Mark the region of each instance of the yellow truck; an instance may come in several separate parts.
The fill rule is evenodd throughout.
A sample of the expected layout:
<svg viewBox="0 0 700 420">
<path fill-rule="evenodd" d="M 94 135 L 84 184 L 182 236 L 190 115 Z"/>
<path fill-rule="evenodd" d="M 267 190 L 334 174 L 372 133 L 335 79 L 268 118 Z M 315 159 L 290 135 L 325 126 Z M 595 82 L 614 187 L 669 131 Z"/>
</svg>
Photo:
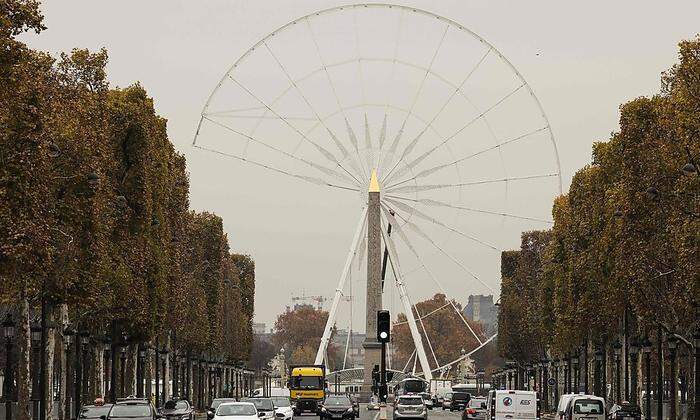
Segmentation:
<svg viewBox="0 0 700 420">
<path fill-rule="evenodd" d="M 300 415 L 304 412 L 318 413 L 325 398 L 326 381 L 325 378 L 325 365 L 297 365 L 295 366 L 290 366 L 290 371 L 288 385 L 290 392 L 290 396 L 294 409 L 294 415 Z"/>
</svg>

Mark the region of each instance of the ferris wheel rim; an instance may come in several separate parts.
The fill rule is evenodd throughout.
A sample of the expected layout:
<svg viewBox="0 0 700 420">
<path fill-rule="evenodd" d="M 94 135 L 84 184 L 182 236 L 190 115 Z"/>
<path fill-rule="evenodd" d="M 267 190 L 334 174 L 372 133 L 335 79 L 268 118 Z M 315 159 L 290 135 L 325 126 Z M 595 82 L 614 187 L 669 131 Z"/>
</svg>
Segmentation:
<svg viewBox="0 0 700 420">
<path fill-rule="evenodd" d="M 408 6 L 389 3 L 357 3 L 348 5 L 342 5 L 324 9 L 297 18 L 279 27 L 262 38 L 238 58 L 226 71 L 208 97 L 202 109 L 201 115 L 192 144 L 196 144 L 197 139 L 204 117 L 204 112 L 208 107 L 214 95 L 236 66 L 246 58 L 258 47 L 277 33 L 305 19 L 349 8 L 396 8 L 400 10 L 418 13 L 438 19 L 467 33 L 488 47 L 503 61 L 525 86 L 540 111 L 541 115 L 549 129 L 549 139 L 553 150 L 558 177 L 558 193 L 562 194 L 563 188 L 561 176 L 561 166 L 559 153 L 549 119 L 541 102 L 528 82 L 516 67 L 491 43 L 480 35 L 465 26 L 454 20 L 423 9 Z"/>
</svg>

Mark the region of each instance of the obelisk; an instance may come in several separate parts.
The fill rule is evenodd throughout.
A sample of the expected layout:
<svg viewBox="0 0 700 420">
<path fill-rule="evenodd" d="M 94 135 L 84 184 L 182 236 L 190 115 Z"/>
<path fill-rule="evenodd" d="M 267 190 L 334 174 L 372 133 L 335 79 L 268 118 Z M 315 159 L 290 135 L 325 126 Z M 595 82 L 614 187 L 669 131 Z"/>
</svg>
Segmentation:
<svg viewBox="0 0 700 420">
<path fill-rule="evenodd" d="M 377 325 L 377 311 L 382 309 L 381 266 L 382 262 L 380 204 L 380 187 L 377 177 L 376 170 L 372 170 L 368 194 L 367 231 L 367 276 L 366 299 L 366 337 L 363 344 L 364 352 L 364 367 L 363 396 L 367 398 L 371 395 L 372 377 L 373 366 L 380 364 L 381 346 L 376 337 Z"/>
</svg>

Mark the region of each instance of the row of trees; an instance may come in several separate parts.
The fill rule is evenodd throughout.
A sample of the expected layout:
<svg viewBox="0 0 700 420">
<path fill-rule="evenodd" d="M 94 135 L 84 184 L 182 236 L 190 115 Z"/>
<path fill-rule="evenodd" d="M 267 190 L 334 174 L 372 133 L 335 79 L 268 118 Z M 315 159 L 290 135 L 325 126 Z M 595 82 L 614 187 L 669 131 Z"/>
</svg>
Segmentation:
<svg viewBox="0 0 700 420">
<path fill-rule="evenodd" d="M 206 351 L 228 360 L 247 359 L 251 348 L 254 284 L 254 263 L 248 256 L 231 254 L 220 216 L 189 211 L 189 184 L 185 158 L 175 151 L 166 134 L 166 120 L 156 114 L 152 100 L 138 83 L 120 90 L 109 87 L 106 75 L 107 53 L 75 50 L 57 60 L 44 53 L 32 50 L 16 38 L 22 33 L 45 29 L 37 0 L 13 0 L 0 2 L 0 286 L 0 306 L 13 315 L 18 327 L 17 391 L 21 407 L 25 408 L 29 395 L 30 328 L 43 311 L 49 327 L 46 357 L 53 358 L 53 343 L 62 341 L 65 326 L 86 331 L 93 337 L 116 336 L 111 325 L 118 325 L 118 337 L 130 344 L 152 342 L 159 337 L 170 346 L 196 353 Z"/>
<path fill-rule="evenodd" d="M 498 346 L 502 356 L 524 363 L 576 352 L 579 346 L 605 348 L 622 335 L 639 340 L 657 337 L 659 329 L 669 336 L 678 336 L 689 341 L 698 327 L 700 298 L 700 133 L 700 39 L 680 42 L 679 63 L 663 74 L 661 92 L 651 98 L 640 97 L 621 106 L 620 131 L 612 134 L 609 140 L 593 144 L 593 162 L 576 173 L 567 194 L 555 199 L 552 212 L 555 223 L 550 230 L 523 233 L 521 250 L 504 252 L 502 256 L 502 280 Z"/>
</svg>

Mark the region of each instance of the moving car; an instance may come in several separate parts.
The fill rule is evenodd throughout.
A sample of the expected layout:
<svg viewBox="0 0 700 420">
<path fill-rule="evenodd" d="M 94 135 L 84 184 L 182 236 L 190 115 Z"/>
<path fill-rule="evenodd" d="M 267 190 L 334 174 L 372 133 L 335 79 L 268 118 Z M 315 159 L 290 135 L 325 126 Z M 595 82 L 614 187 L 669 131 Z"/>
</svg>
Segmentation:
<svg viewBox="0 0 700 420">
<path fill-rule="evenodd" d="M 275 409 L 277 419 L 282 420 L 292 420 L 294 416 L 293 408 L 289 396 L 273 396 L 269 398 L 272 399 Z"/>
<path fill-rule="evenodd" d="M 127 399 L 119 400 L 114 404 L 112 406 L 106 418 L 108 420 L 154 420 L 160 417 L 148 399 L 134 399 Z"/>
<path fill-rule="evenodd" d="M 427 420 L 428 416 L 428 412 L 421 395 L 407 395 L 400 395 L 395 402 L 393 413 L 393 420 L 404 419 L 420 419 Z"/>
<path fill-rule="evenodd" d="M 449 407 L 450 411 L 464 410 L 472 396 L 469 393 L 460 391 L 453 391 L 452 394 L 450 403 Z"/>
<path fill-rule="evenodd" d="M 259 414 L 253 403 L 247 402 L 225 402 L 218 405 L 213 418 L 215 420 L 259 420 Z"/>
<path fill-rule="evenodd" d="M 101 405 L 88 405 L 82 406 L 80 411 L 79 418 L 82 419 L 99 419 L 103 416 L 107 416 L 113 404 L 103 404 Z"/>
<path fill-rule="evenodd" d="M 160 410 L 160 414 L 165 418 L 169 420 L 194 420 L 194 410 L 187 400 L 182 399 L 178 400 L 173 399 L 165 402 L 163 406 Z"/>
<path fill-rule="evenodd" d="M 568 402 L 564 418 L 567 420 L 606 420 L 605 400 L 601 397 L 590 395 L 575 395 Z"/>
<path fill-rule="evenodd" d="M 453 392 L 448 392 L 444 394 L 442 401 L 442 408 L 443 410 L 447 409 L 451 407 L 452 393 Z"/>
<path fill-rule="evenodd" d="M 255 407 L 258 413 L 258 418 L 265 420 L 271 420 L 276 418 L 275 406 L 273 400 L 270 398 L 254 397 L 256 398 L 248 398 L 243 400 L 244 402 L 248 402 L 252 403 Z"/>
<path fill-rule="evenodd" d="M 328 395 L 322 405 L 320 416 L 323 419 L 346 419 L 355 420 L 355 413 L 352 402 L 348 396 L 344 395 Z"/>
<path fill-rule="evenodd" d="M 469 402 L 465 408 L 462 413 L 462 420 L 473 419 L 486 419 L 487 415 L 487 401 L 485 397 L 474 397 L 469 400 Z"/>
<path fill-rule="evenodd" d="M 641 408 L 637 405 L 624 401 L 620 404 L 615 404 L 610 408 L 608 418 L 611 420 L 641 420 L 642 416 L 641 413 Z"/>
<path fill-rule="evenodd" d="M 211 406 L 207 411 L 207 417 L 210 419 L 214 418 L 215 414 L 216 411 L 219 406 L 224 403 L 236 402 L 238 401 L 234 398 L 217 398 L 212 401 Z"/>
<path fill-rule="evenodd" d="M 487 402 L 487 416 L 491 419 L 495 420 L 516 419 L 540 419 L 539 401 L 535 391 L 513 390 L 490 390 Z"/>
<path fill-rule="evenodd" d="M 585 395 L 583 394 L 570 393 L 568 394 L 563 394 L 560 398 L 557 407 L 557 411 L 555 415 L 555 420 L 564 420 L 565 416 L 566 409 L 570 400 L 577 395 Z"/>
</svg>

